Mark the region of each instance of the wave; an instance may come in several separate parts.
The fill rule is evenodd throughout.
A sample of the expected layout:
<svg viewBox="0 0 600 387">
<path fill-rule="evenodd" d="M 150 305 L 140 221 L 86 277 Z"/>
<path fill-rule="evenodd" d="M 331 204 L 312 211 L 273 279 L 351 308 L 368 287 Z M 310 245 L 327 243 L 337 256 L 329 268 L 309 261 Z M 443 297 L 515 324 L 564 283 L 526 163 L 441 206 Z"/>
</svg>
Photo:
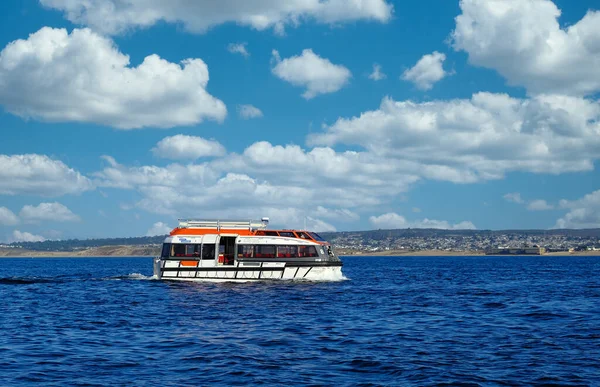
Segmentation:
<svg viewBox="0 0 600 387">
<path fill-rule="evenodd" d="M 338 271 L 325 271 L 316 275 L 311 275 L 311 278 L 301 278 L 295 279 L 292 281 L 305 282 L 338 282 L 350 280 L 350 278 L 346 277 L 342 272 Z"/>
<path fill-rule="evenodd" d="M 26 285 L 42 283 L 52 283 L 63 282 L 56 279 L 51 278 L 31 277 L 7 277 L 5 278 L 0 278 L 0 285 Z"/>
<path fill-rule="evenodd" d="M 140 273 L 135 273 L 135 272 L 127 275 L 110 277 L 104 279 L 107 280 L 155 280 L 158 278 L 154 275 L 150 276 L 146 276 Z"/>
</svg>

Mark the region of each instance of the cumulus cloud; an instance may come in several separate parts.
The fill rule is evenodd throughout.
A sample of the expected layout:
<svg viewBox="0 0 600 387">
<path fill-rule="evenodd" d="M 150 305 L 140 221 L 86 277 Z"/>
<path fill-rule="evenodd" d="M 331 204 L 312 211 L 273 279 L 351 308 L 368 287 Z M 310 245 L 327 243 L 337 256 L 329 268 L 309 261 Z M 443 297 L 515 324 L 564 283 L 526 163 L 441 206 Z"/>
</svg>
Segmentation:
<svg viewBox="0 0 600 387">
<path fill-rule="evenodd" d="M 131 167 L 127 167 L 118 163 L 110 155 L 103 158 L 108 161 L 109 165 L 101 171 L 93 174 L 98 185 L 108 187 L 126 189 L 132 189 L 140 187 L 156 186 L 165 187 L 178 187 L 187 188 L 196 187 L 200 188 L 206 184 L 213 183 L 218 175 L 214 172 L 205 164 L 191 164 L 187 165 L 175 164 L 171 164 L 166 167 L 151 166 Z"/>
<path fill-rule="evenodd" d="M 73 222 L 81 220 L 79 216 L 75 214 L 65 206 L 57 202 L 51 203 L 40 203 L 38 206 L 26 205 L 20 210 L 19 216 L 26 222 L 38 223 L 43 221 L 66 222 Z"/>
<path fill-rule="evenodd" d="M 418 61 L 414 67 L 405 71 L 401 77 L 401 79 L 414 83 L 416 87 L 422 90 L 429 90 L 433 88 L 433 85 L 449 74 L 443 69 L 443 63 L 446 58 L 445 54 L 436 51 L 431 54 L 425 55 Z"/>
<path fill-rule="evenodd" d="M 305 216 L 320 220 L 337 221 L 353 220 L 358 216 L 353 209 L 363 206 L 374 206 L 391 199 L 417 181 L 418 177 L 404 173 L 392 165 L 384 166 L 384 161 L 370 159 L 368 155 L 353 152 L 337 153 L 329 148 L 317 148 L 307 151 L 293 145 L 275 146 L 265 141 L 250 145 L 242 154 L 232 154 L 199 164 L 182 165 L 177 163 L 162 167 L 149 165 L 130 167 L 118 164 L 113 158 L 106 157 L 107 167 L 94 174 L 96 184 L 100 186 L 136 190 L 142 197 L 134 206 L 150 212 L 184 217 L 197 216 L 221 216 L 225 210 L 230 217 L 265 216 L 269 213 L 287 217 L 288 223 L 297 222 L 302 225 Z M 279 209 L 290 209 L 284 215 L 278 214 Z"/>
<path fill-rule="evenodd" d="M 37 235 L 27 232 L 22 232 L 18 230 L 14 230 L 12 234 L 12 239 L 11 237 L 10 242 L 42 242 L 46 240 L 43 236 Z"/>
<path fill-rule="evenodd" d="M 537 200 L 533 200 L 528 203 L 527 208 L 528 210 L 533 211 L 542 211 L 551 210 L 555 207 L 551 205 L 544 200 L 538 199 Z"/>
<path fill-rule="evenodd" d="M 246 42 L 242 43 L 230 43 L 227 48 L 229 52 L 235 54 L 239 54 L 246 58 L 247 58 L 251 55 L 250 54 L 247 49 L 247 43 Z"/>
<path fill-rule="evenodd" d="M 158 157 L 170 159 L 197 159 L 202 157 L 221 156 L 226 153 L 225 148 L 218 142 L 214 140 L 207 140 L 203 138 L 195 136 L 191 136 L 179 134 L 171 137 L 166 137 L 157 143 L 156 147 L 152 149 L 153 154 Z M 113 158 L 110 162 L 113 165 L 117 165 Z"/>
<path fill-rule="evenodd" d="M 351 76 L 351 72 L 345 67 L 341 65 L 335 65 L 327 59 L 321 57 L 316 54 L 310 49 L 304 49 L 301 55 L 288 58 L 281 60 L 279 54 L 275 49 L 273 52 L 273 61 L 275 65 L 272 69 L 272 73 L 279 78 L 290 83 L 295 86 L 305 87 L 306 91 L 301 95 L 306 99 L 311 99 L 320 94 L 332 93 L 337 91 L 347 84 Z"/>
<path fill-rule="evenodd" d="M 381 67 L 380 65 L 375 63 L 374 65 L 373 63 L 373 72 L 369 75 L 369 79 L 376 81 L 382 80 L 386 78 L 387 78 L 386 74 L 382 72 Z"/>
<path fill-rule="evenodd" d="M 379 109 L 365 112 L 354 118 L 340 118 L 332 125 L 323 127 L 324 132 L 308 135 L 307 144 L 331 146 L 341 144 L 364 148 L 368 154 L 387 159 L 386 164 L 392 164 L 397 168 L 403 167 L 424 178 L 462 183 L 502 178 L 506 172 L 515 171 L 558 174 L 568 172 L 593 170 L 593 162 L 600 157 L 600 106 L 598 102 L 575 97 L 550 95 L 524 99 L 513 98 L 505 94 L 477 93 L 470 99 L 459 99 L 418 103 L 410 101 L 395 101 L 390 98 L 384 98 Z"/>
<path fill-rule="evenodd" d="M 522 198 L 520 193 L 508 193 L 503 196 L 503 197 L 506 201 L 515 203 L 522 204 L 524 203 L 524 200 Z"/>
<path fill-rule="evenodd" d="M 337 231 L 336 227 L 322 220 L 313 218 L 311 217 L 307 217 L 306 228 L 308 230 L 312 230 L 316 232 L 333 232 Z"/>
<path fill-rule="evenodd" d="M 106 125 L 121 129 L 152 127 L 166 128 L 181 125 L 190 125 L 199 123 L 206 119 L 221 121 L 226 117 L 226 108 L 223 102 L 210 95 L 206 90 L 209 78 L 207 65 L 200 59 L 185 59 L 180 64 L 168 62 L 157 55 L 148 55 L 138 67 L 131 67 L 129 57 L 119 51 L 111 40 L 86 29 L 74 29 L 70 35 L 65 29 L 44 27 L 24 40 L 17 40 L 10 43 L 0 52 L 0 103 L 10 112 L 21 117 L 56 122 L 82 122 Z"/>
<path fill-rule="evenodd" d="M 323 195 L 321 206 L 330 202 L 335 203 L 335 207 L 350 207 L 379 203 L 374 197 L 392 196 L 407 190 L 410 185 L 419 180 L 411 171 L 407 171 L 401 164 L 391 164 L 369 153 L 352 151 L 338 152 L 328 147 L 316 147 L 307 151 L 296 145 L 279 146 L 263 141 L 253 144 L 244 150 L 243 154 L 239 156 L 233 155 L 220 162 L 215 162 L 214 166 L 224 170 L 237 170 L 270 180 L 275 180 L 283 184 L 301 187 L 309 187 Z M 346 201 L 353 203 L 347 206 Z M 378 191 L 375 196 L 372 191 Z M 280 161 L 287 160 L 286 164 Z"/>
<path fill-rule="evenodd" d="M 413 221 L 409 221 L 404 217 L 393 212 L 380 215 L 381 216 L 371 216 L 368 221 L 375 227 L 382 229 L 420 228 L 441 229 L 451 229 L 455 230 L 462 229 L 477 229 L 471 221 L 464 221 L 451 225 L 448 221 L 432 220 L 426 218 L 422 220 Z"/>
<path fill-rule="evenodd" d="M 19 223 L 19 220 L 17 216 L 11 211 L 8 208 L 4 207 L 0 207 L 0 226 L 8 226 L 15 225 Z"/>
<path fill-rule="evenodd" d="M 600 190 L 597 190 L 577 200 L 572 201 L 566 200 L 560 200 L 560 208 L 567 209 L 569 210 L 567 214 L 557 220 L 555 228 L 573 228 L 577 229 L 582 228 L 600 228 Z"/>
<path fill-rule="evenodd" d="M 247 119 L 258 118 L 263 117 L 263 114 L 261 110 L 252 105 L 247 104 L 245 105 L 238 105 L 238 113 L 240 117 L 247 120 Z"/>
<path fill-rule="evenodd" d="M 285 26 L 290 25 L 295 26 L 307 20 L 314 20 L 320 23 L 335 24 L 357 20 L 371 20 L 385 23 L 391 18 L 393 7 L 384 0 L 285 0 L 253 0 L 249 1 L 229 0 L 221 0 L 217 2 L 213 0 L 172 0 L 168 2 L 161 0 L 97 0 L 93 1 L 79 0 L 40 0 L 44 6 L 63 11 L 66 18 L 74 23 L 88 25 L 102 32 L 110 34 L 121 33 L 129 29 L 149 27 L 161 21 L 182 24 L 189 31 L 201 33 L 214 26 L 231 22 L 261 30 L 272 28 L 278 33 L 283 33 Z"/>
<path fill-rule="evenodd" d="M 526 87 L 530 94 L 547 94 L 592 95 L 600 90 L 600 11 L 590 11 L 578 22 L 562 29 L 559 20 L 561 12 L 551 0 L 505 1 L 507 0 L 461 0 L 460 5 L 462 12 L 456 19 L 456 28 L 452 35 L 455 49 L 467 53 L 471 64 L 496 70 L 512 84 Z"/>
<path fill-rule="evenodd" d="M 314 212 L 315 216 L 321 218 L 336 220 L 341 221 L 356 221 L 360 219 L 360 216 L 356 213 L 350 210 L 343 208 L 336 208 L 332 209 L 330 208 L 326 208 L 322 206 L 318 206 Z"/>
<path fill-rule="evenodd" d="M 94 188 L 89 179 L 60 161 L 51 159 L 47 155 L 29 154 L 23 155 L 0 155 L 0 194 L 7 195 L 32 195 L 48 197 L 59 196 L 67 194 L 78 194 Z"/>
<path fill-rule="evenodd" d="M 172 227 L 170 227 L 166 224 L 162 222 L 155 222 L 152 227 L 147 231 L 146 236 L 154 236 L 165 235 L 169 234 L 172 229 Z"/>
</svg>

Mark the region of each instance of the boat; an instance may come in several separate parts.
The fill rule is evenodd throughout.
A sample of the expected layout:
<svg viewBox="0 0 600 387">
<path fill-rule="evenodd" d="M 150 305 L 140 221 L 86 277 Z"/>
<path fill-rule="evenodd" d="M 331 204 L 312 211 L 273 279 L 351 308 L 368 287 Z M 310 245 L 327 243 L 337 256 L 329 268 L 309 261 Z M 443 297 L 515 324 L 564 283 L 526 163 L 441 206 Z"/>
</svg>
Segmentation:
<svg viewBox="0 0 600 387">
<path fill-rule="evenodd" d="M 237 282 L 273 280 L 339 280 L 344 278 L 341 270 L 343 265 L 330 243 L 314 232 L 302 230 L 274 230 L 268 229 L 269 218 L 262 218 L 261 221 L 209 220 L 180 219 L 177 227 L 172 230 L 163 243 L 161 255 L 154 259 L 154 274 L 157 279 L 180 281 L 196 281 Z"/>
</svg>

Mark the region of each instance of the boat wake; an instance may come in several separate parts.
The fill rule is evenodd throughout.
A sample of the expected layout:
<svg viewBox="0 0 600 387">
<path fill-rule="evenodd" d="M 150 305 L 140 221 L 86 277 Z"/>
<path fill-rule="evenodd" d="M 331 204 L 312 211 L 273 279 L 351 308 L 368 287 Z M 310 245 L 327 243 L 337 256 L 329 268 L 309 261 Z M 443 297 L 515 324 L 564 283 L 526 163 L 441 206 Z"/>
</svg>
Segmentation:
<svg viewBox="0 0 600 387">
<path fill-rule="evenodd" d="M 70 282 L 102 281 L 118 280 L 155 280 L 159 279 L 155 275 L 151 276 L 146 276 L 140 273 L 131 273 L 127 275 L 99 278 L 88 277 L 84 278 L 66 276 L 48 277 L 8 277 L 0 278 L 0 285 L 24 285 L 47 284 L 58 284 Z"/>
<path fill-rule="evenodd" d="M 148 276 L 146 276 L 140 273 L 129 273 L 131 274 L 121 276 L 109 277 L 105 279 L 110 280 L 154 280 L 158 279 L 156 275 Z"/>
<path fill-rule="evenodd" d="M 304 282 L 338 282 L 350 280 L 349 278 L 344 275 L 341 271 L 327 271 L 311 276 L 311 278 L 303 278 L 293 279 L 293 281 Z"/>
<path fill-rule="evenodd" d="M 52 278 L 30 277 L 7 277 L 5 278 L 0 278 L 0 285 L 27 285 L 43 283 L 56 283 L 61 281 Z"/>
</svg>

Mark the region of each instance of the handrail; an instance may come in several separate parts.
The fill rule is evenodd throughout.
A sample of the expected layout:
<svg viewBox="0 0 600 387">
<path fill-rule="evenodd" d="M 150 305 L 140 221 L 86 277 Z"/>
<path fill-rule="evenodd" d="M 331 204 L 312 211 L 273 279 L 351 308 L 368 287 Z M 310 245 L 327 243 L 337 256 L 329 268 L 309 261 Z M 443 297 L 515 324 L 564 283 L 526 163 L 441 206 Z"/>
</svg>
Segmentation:
<svg viewBox="0 0 600 387">
<path fill-rule="evenodd" d="M 251 220 L 211 220 L 189 219 L 179 219 L 179 228 L 204 228 L 221 230 L 222 229 L 263 229 L 267 227 L 268 219 L 259 222 Z"/>
</svg>

